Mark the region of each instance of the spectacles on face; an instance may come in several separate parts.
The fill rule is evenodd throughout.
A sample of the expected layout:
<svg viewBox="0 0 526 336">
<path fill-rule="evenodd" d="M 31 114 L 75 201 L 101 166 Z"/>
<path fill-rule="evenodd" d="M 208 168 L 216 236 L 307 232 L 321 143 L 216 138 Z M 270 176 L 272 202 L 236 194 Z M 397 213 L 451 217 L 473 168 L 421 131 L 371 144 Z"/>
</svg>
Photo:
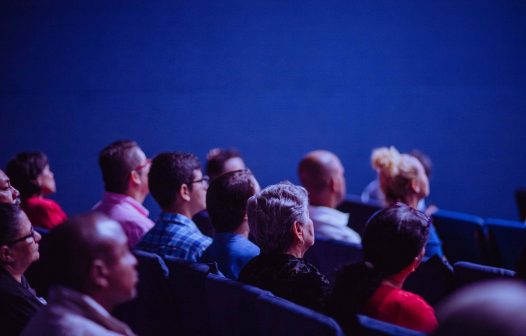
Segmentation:
<svg viewBox="0 0 526 336">
<path fill-rule="evenodd" d="M 152 159 L 147 158 L 145 162 L 139 165 L 132 170 L 134 171 L 139 171 L 151 164 L 152 160 Z"/>
<path fill-rule="evenodd" d="M 207 175 L 203 176 L 201 177 L 203 178 L 196 180 L 192 181 L 188 184 L 201 183 L 208 185 L 209 184 L 209 180 L 210 180 L 209 176 L 205 176 Z"/>
<path fill-rule="evenodd" d="M 33 227 L 31 227 L 31 230 L 29 234 L 25 236 L 11 241 L 6 243 L 6 245 L 13 245 L 20 242 L 25 241 L 28 243 L 31 243 L 30 239 L 33 239 L 31 240 L 35 241 L 35 232 Z"/>
</svg>

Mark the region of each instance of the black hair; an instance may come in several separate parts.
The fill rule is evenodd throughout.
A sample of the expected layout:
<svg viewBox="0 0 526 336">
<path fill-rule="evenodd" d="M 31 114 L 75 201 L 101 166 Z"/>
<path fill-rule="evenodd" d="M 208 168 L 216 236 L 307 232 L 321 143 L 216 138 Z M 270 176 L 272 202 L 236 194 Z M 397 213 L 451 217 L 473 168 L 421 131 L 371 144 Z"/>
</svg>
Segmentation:
<svg viewBox="0 0 526 336">
<path fill-rule="evenodd" d="M 363 309 L 367 301 L 386 277 L 399 273 L 413 262 L 415 257 L 419 255 L 427 241 L 430 224 L 430 219 L 424 214 L 402 203 L 397 203 L 392 206 L 379 211 L 370 218 L 366 226 L 362 242 L 364 257 L 364 261 L 359 263 L 346 266 L 340 271 L 336 279 L 334 289 L 329 306 L 330 313 L 341 323 L 345 331 L 353 327 L 353 317 Z"/>
<path fill-rule="evenodd" d="M 23 152 L 19 153 L 12 159 L 8 163 L 6 169 L 6 173 L 9 177 L 13 186 L 19 190 L 21 199 L 26 199 L 40 193 L 41 192 L 41 188 L 37 180 L 40 175 L 49 163 L 47 156 L 42 152 Z"/>
<path fill-rule="evenodd" d="M 136 142 L 129 140 L 118 140 L 104 148 L 99 154 L 99 165 L 102 173 L 105 189 L 105 191 L 123 194 L 128 187 L 129 175 L 135 167 L 141 164 L 140 159 L 132 149 L 139 148 Z"/>
<path fill-rule="evenodd" d="M 206 199 L 207 208 L 213 227 L 219 232 L 231 232 L 235 230 L 242 224 L 246 211 L 247 200 L 255 194 L 257 184 L 251 172 L 245 169 L 224 174 L 218 177 L 212 181 L 207 192 Z"/>
<path fill-rule="evenodd" d="M 235 149 L 222 149 L 216 148 L 209 151 L 207 156 L 206 169 L 206 173 L 212 180 L 225 172 L 225 162 L 230 159 L 233 158 L 241 157 L 239 152 Z"/>
<path fill-rule="evenodd" d="M 14 204 L 0 203 L 0 245 L 5 244 L 15 239 L 20 230 L 19 223 L 20 217 L 22 210 L 18 204 Z"/>
<path fill-rule="evenodd" d="M 189 189 L 192 190 L 192 181 L 194 177 L 194 170 L 199 170 L 201 167 L 198 159 L 194 154 L 181 152 L 166 152 L 158 155 L 153 159 L 148 178 L 150 192 L 153 197 L 161 208 L 165 208 L 173 204 L 177 197 L 179 190 L 183 184 L 187 184 Z"/>
</svg>

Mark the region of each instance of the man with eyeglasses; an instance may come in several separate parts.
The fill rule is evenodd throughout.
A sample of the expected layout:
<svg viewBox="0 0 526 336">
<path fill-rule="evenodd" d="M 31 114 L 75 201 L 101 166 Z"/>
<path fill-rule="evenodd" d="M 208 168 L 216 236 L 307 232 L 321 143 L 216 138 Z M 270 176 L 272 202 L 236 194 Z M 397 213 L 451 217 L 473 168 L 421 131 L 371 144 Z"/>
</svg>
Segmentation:
<svg viewBox="0 0 526 336">
<path fill-rule="evenodd" d="M 206 208 L 206 194 L 208 187 L 208 177 L 203 175 L 198 158 L 193 154 L 181 152 L 169 152 L 160 154 L 153 159 L 149 175 L 149 183 L 151 194 L 161 208 L 162 212 L 154 227 L 148 232 L 137 246 L 138 249 L 156 253 L 162 256 L 170 256 L 193 261 L 197 261 L 208 246 L 212 243 L 212 239 L 202 234 L 191 219 L 193 215 Z"/>
<path fill-rule="evenodd" d="M 94 206 L 93 210 L 103 213 L 121 225 L 128 239 L 128 247 L 133 248 L 144 235 L 155 224 L 148 217 L 149 212 L 142 204 L 149 192 L 148 181 L 148 173 L 150 168 L 151 160 L 147 158 L 136 142 L 128 140 L 119 140 L 107 146 L 99 154 L 99 164 L 104 182 L 105 192 L 101 201 Z"/>
</svg>

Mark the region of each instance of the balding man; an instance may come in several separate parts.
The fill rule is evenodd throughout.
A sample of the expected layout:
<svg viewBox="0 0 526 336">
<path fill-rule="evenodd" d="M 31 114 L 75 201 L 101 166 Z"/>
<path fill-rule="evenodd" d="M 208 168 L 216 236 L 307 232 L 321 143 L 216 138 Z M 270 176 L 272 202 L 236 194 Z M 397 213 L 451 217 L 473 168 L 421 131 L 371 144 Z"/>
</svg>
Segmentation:
<svg viewBox="0 0 526 336">
<path fill-rule="evenodd" d="M 346 194 L 346 184 L 344 174 L 344 169 L 338 157 L 334 154 L 325 150 L 318 150 L 307 153 L 300 162 L 298 168 L 298 173 L 301 183 L 309 191 L 309 214 L 314 224 L 315 236 L 323 238 L 341 240 L 354 243 L 360 243 L 361 239 L 358 233 L 357 233 L 347 226 L 348 222 L 348 214 L 340 212 L 336 208 L 343 200 Z"/>
<path fill-rule="evenodd" d="M 53 286 L 50 291 L 48 306 L 39 311 L 26 327 L 21 335 L 57 336 L 62 335 L 135 335 L 127 325 L 111 316 L 111 312 L 116 306 L 132 299 L 136 294 L 138 275 L 136 270 L 137 260 L 130 252 L 127 243 L 127 239 L 120 225 L 116 222 L 99 213 L 93 213 L 72 218 L 49 234 L 49 248 L 47 257 L 49 262 L 49 273 Z"/>
</svg>

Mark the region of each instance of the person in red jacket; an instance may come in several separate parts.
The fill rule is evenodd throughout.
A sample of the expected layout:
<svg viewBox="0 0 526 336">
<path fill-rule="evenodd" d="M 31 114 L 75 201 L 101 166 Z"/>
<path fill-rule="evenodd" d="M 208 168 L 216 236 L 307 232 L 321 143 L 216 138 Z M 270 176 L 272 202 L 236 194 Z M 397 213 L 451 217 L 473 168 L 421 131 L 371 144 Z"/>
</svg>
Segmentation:
<svg viewBox="0 0 526 336">
<path fill-rule="evenodd" d="M 33 225 L 47 229 L 51 229 L 64 222 L 67 218 L 67 216 L 58 203 L 50 199 L 43 197 L 56 192 L 56 186 L 53 172 L 50 169 L 48 158 L 43 152 L 23 152 L 16 155 L 13 159 L 8 162 L 6 172 L 10 179 L 14 187 L 20 190 L 21 204 L 24 211 Z"/>
<path fill-rule="evenodd" d="M 425 244 L 429 235 L 430 219 L 424 214 L 402 203 L 397 203 L 374 214 L 367 223 L 362 242 L 364 256 L 362 262 L 344 267 L 337 277 L 329 306 L 329 311 L 346 331 L 350 334 L 354 332 L 356 314 L 363 314 L 382 321 L 408 328 L 428 333 L 436 329 L 437 321 L 434 310 L 424 299 L 417 295 L 402 289 L 405 279 L 418 267 L 425 253 Z"/>
</svg>

